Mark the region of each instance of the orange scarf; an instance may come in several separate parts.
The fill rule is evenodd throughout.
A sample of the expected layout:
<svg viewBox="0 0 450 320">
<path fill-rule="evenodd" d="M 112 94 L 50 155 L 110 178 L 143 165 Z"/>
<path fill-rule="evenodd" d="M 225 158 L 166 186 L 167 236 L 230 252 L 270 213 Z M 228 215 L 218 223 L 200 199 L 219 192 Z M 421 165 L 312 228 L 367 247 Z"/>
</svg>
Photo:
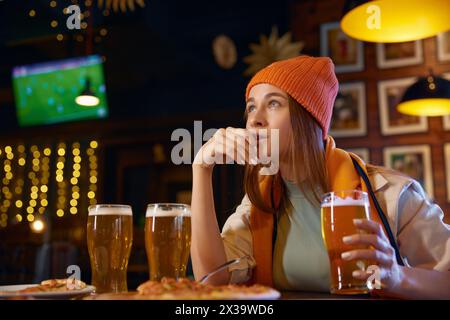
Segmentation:
<svg viewBox="0 0 450 320">
<path fill-rule="evenodd" d="M 257 283 L 273 287 L 272 260 L 272 247 L 274 220 L 274 215 L 263 211 L 252 205 L 250 213 L 250 228 L 252 233 L 253 247 L 253 255 L 256 262 L 256 266 L 253 270 L 253 276 L 249 283 Z M 327 135 L 325 156 L 328 175 L 329 185 L 332 191 L 347 190 L 358 189 L 367 192 L 367 187 L 353 165 L 352 158 L 354 158 L 361 166 L 366 171 L 365 163 L 356 155 L 345 151 L 336 147 L 333 138 Z M 263 198 L 267 203 L 271 203 L 274 208 L 278 208 L 281 197 L 281 180 L 278 174 L 274 176 L 266 176 L 260 183 L 260 188 Z M 375 210 L 370 209 L 370 218 L 380 223 L 382 222 Z M 370 208 L 375 208 L 371 198 L 370 200 Z"/>
</svg>

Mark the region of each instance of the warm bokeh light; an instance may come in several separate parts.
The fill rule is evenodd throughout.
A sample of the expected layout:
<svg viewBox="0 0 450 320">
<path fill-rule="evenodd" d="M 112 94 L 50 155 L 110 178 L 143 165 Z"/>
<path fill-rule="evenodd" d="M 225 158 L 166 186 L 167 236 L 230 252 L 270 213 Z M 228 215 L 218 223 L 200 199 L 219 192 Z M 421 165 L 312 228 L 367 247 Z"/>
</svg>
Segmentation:
<svg viewBox="0 0 450 320">
<path fill-rule="evenodd" d="M 97 203 L 96 196 L 98 178 L 96 149 L 99 143 L 95 140 L 91 140 L 86 143 L 75 142 L 68 144 L 72 149 L 67 148 L 65 143 L 61 142 L 54 147 L 48 145 L 33 145 L 29 146 L 25 144 L 13 145 L 7 145 L 0 149 L 0 154 L 4 152 L 3 161 L 3 174 L 0 197 L 0 222 L 6 225 L 10 221 L 17 223 L 24 220 L 30 222 L 30 226 L 35 225 L 39 229 L 42 223 L 45 230 L 45 222 L 44 215 L 51 212 L 58 217 L 67 216 L 68 211 L 73 215 L 84 210 L 83 205 L 92 205 Z M 49 179 L 55 175 L 56 184 L 52 184 Z M 74 169 L 69 177 L 68 171 L 70 167 Z M 49 158 L 53 154 L 57 154 L 56 158 Z M 84 169 L 83 166 L 89 164 L 88 168 Z M 69 154 L 74 157 L 66 159 Z M 87 203 L 82 197 L 86 197 Z M 87 154 L 88 158 L 83 156 Z"/>
<path fill-rule="evenodd" d="M 43 231 L 45 227 L 43 220 L 37 219 L 32 222 L 30 226 L 33 232 L 39 233 Z"/>
<path fill-rule="evenodd" d="M 65 154 L 65 149 L 63 148 L 59 148 L 57 152 L 59 156 L 64 156 Z"/>
</svg>

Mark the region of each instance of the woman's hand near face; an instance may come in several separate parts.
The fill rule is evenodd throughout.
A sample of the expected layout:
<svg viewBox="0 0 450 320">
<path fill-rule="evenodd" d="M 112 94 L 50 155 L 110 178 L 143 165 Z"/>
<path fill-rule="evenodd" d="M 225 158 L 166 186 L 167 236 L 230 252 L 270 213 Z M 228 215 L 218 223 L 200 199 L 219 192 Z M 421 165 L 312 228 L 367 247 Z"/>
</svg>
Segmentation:
<svg viewBox="0 0 450 320">
<path fill-rule="evenodd" d="M 255 136 L 255 133 L 246 129 L 229 127 L 217 130 L 213 137 L 209 140 L 201 147 L 194 160 L 193 166 L 197 166 L 206 169 L 212 170 L 215 164 L 236 163 L 242 165 L 247 163 L 256 164 L 256 158 L 250 159 L 250 153 L 256 155 L 256 145 L 253 143 L 251 147 L 250 146 L 251 135 Z"/>
<path fill-rule="evenodd" d="M 377 264 L 380 283 L 380 288 L 373 288 L 373 294 L 396 292 L 401 285 L 404 277 L 403 269 L 397 262 L 394 248 L 390 245 L 389 241 L 384 232 L 382 226 L 378 223 L 373 221 L 362 219 L 355 219 L 354 223 L 357 228 L 366 232 L 366 233 L 351 235 L 343 238 L 343 243 L 350 245 L 364 245 L 372 247 L 367 249 L 360 249 L 349 251 L 342 253 L 342 259 L 349 261 L 354 260 L 369 260 Z M 362 280 L 366 280 L 373 274 L 362 270 L 357 270 L 352 273 L 354 278 Z"/>
</svg>

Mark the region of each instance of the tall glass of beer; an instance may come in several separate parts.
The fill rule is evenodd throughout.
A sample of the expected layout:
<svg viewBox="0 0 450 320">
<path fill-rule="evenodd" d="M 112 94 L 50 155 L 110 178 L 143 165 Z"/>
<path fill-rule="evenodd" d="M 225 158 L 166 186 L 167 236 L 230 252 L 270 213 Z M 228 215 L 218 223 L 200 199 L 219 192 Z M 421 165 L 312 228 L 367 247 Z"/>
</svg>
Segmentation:
<svg viewBox="0 0 450 320">
<path fill-rule="evenodd" d="M 162 277 L 179 278 L 186 277 L 186 270 L 190 253 L 191 233 L 191 211 L 189 205 L 181 204 L 160 203 L 158 204 L 149 204 L 146 211 L 145 234 L 145 243 L 147 256 L 148 260 L 150 280 L 160 281 Z"/>
<path fill-rule="evenodd" d="M 96 293 L 109 292 L 123 292 L 127 291 L 127 269 L 132 243 L 133 232 L 132 211 L 131 207 L 126 205 L 100 204 L 89 207 L 88 221 L 87 226 L 87 240 L 92 272 L 92 285 L 96 287 Z"/>
<path fill-rule="evenodd" d="M 369 266 L 369 262 L 365 260 L 351 261 L 345 261 L 340 257 L 343 252 L 359 249 L 367 249 L 367 246 L 362 246 L 348 245 L 344 244 L 342 238 L 345 236 L 361 233 L 353 223 L 353 219 L 369 219 L 369 202 L 367 193 L 357 190 L 349 190 L 326 193 L 322 198 L 321 207 L 321 216 L 322 234 L 324 242 L 328 252 L 330 263 L 330 292 L 336 294 L 363 294 L 369 292 L 366 281 L 353 278 L 352 272 L 356 270 L 364 270 Z"/>
</svg>

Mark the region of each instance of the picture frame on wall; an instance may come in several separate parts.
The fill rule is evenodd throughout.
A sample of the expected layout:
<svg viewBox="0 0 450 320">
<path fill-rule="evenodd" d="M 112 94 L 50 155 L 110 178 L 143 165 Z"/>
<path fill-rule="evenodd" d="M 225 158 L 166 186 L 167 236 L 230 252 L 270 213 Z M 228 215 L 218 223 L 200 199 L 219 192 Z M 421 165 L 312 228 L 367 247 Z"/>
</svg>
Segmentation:
<svg viewBox="0 0 450 320">
<path fill-rule="evenodd" d="M 450 202 L 450 143 L 445 143 L 444 145 L 444 149 L 445 169 L 446 181 L 447 197 L 447 201 Z"/>
<path fill-rule="evenodd" d="M 432 198 L 434 193 L 433 186 L 433 180 L 431 158 L 431 150 L 429 145 L 412 145 L 410 146 L 399 146 L 387 147 L 383 149 L 384 165 L 388 167 L 403 173 L 411 177 L 420 183 L 429 196 Z"/>
<path fill-rule="evenodd" d="M 370 163 L 370 153 L 369 148 L 348 148 L 347 151 L 355 154 L 361 158 L 365 163 Z"/>
<path fill-rule="evenodd" d="M 445 115 L 447 116 L 443 116 L 443 129 L 446 130 L 450 130 L 450 115 Z M 442 77 L 450 81 L 450 72 L 442 74 Z"/>
<path fill-rule="evenodd" d="M 364 82 L 356 82 L 352 83 L 344 83 L 340 85 L 339 91 L 335 101 L 330 127 L 330 135 L 336 137 L 346 137 L 363 136 L 367 134 L 366 103 L 365 85 Z"/>
<path fill-rule="evenodd" d="M 436 36 L 437 54 L 438 60 L 442 62 L 450 61 L 450 31 L 440 33 Z"/>
<path fill-rule="evenodd" d="M 363 49 L 364 47 L 363 42 L 349 37 L 341 30 L 339 22 L 331 22 L 329 23 L 325 23 L 320 26 L 320 48 L 321 56 L 326 56 L 330 57 L 335 65 L 335 73 L 363 71 L 364 69 L 364 58 Z"/>
<path fill-rule="evenodd" d="M 428 129 L 428 122 L 426 117 L 420 116 L 422 117 L 406 115 L 397 111 L 396 106 L 400 101 L 406 89 L 417 80 L 415 77 L 410 77 L 406 78 L 386 80 L 378 82 L 378 100 L 381 131 L 383 135 L 390 135 L 411 133 L 422 132 L 426 132 Z"/>
<path fill-rule="evenodd" d="M 400 67 L 420 64 L 423 63 L 423 45 L 421 40 L 416 40 L 418 41 L 413 41 L 397 43 L 379 43 L 376 45 L 377 57 L 377 66 L 382 69 L 387 68 Z"/>
</svg>

